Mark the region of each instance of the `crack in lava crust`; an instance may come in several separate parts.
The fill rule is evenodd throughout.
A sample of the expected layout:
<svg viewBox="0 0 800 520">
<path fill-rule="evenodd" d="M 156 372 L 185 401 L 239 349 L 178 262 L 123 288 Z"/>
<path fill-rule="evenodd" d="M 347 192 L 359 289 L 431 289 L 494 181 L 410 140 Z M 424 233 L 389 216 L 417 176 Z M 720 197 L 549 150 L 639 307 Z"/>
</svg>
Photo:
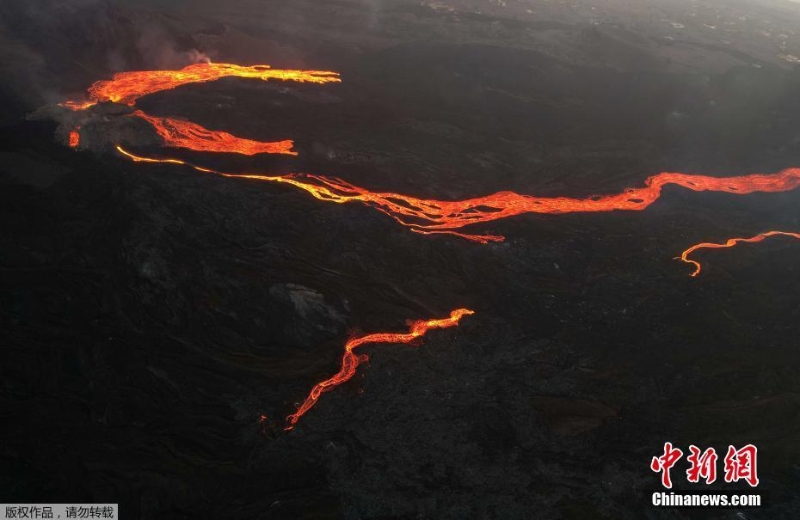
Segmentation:
<svg viewBox="0 0 800 520">
<path fill-rule="evenodd" d="M 354 375 L 358 366 L 369 359 L 366 354 L 358 355 L 354 353 L 355 349 L 367 344 L 385 343 L 394 344 L 409 344 L 425 335 L 429 330 L 449 328 L 458 325 L 461 318 L 466 315 L 473 315 L 474 311 L 463 308 L 450 311 L 449 317 L 441 319 L 420 320 L 409 322 L 409 332 L 403 333 L 375 333 L 352 338 L 346 342 L 340 370 L 332 377 L 318 383 L 313 387 L 308 396 L 295 413 L 288 416 L 286 430 L 291 430 L 302 416 L 314 406 L 322 394 L 351 379 Z"/>
<path fill-rule="evenodd" d="M 714 243 L 706 242 L 697 244 L 685 250 L 677 259 L 694 266 L 694 270 L 689 276 L 696 277 L 702 270 L 701 264 L 697 261 L 690 259 L 689 256 L 694 252 L 701 249 L 707 249 L 730 248 L 735 246 L 740 243 L 756 243 L 764 241 L 766 238 L 776 236 L 785 236 L 800 239 L 800 233 L 777 231 L 768 231 L 749 238 L 731 238 L 723 243 Z"/>
</svg>

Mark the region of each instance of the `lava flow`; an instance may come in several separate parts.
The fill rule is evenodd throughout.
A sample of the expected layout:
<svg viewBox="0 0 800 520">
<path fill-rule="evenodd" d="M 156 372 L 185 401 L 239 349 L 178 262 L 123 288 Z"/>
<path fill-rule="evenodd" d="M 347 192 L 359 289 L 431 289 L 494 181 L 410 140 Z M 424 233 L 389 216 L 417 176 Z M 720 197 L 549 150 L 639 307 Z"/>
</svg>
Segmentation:
<svg viewBox="0 0 800 520">
<path fill-rule="evenodd" d="M 526 213 L 558 214 L 580 212 L 604 212 L 616 210 L 642 211 L 661 197 L 663 187 L 672 184 L 695 191 L 713 191 L 740 194 L 789 191 L 800 186 L 800 168 L 790 168 L 774 174 L 757 174 L 724 178 L 679 173 L 663 172 L 646 179 L 644 187 L 628 189 L 618 194 L 584 198 L 552 197 L 538 197 L 503 191 L 486 196 L 456 201 L 441 201 L 385 192 L 373 192 L 337 178 L 311 174 L 293 174 L 278 176 L 254 174 L 232 174 L 195 166 L 179 160 L 142 158 L 117 148 L 128 157 L 138 161 L 186 164 L 200 171 L 231 177 L 239 177 L 291 184 L 306 191 L 318 199 L 338 203 L 361 202 L 381 211 L 412 231 L 423 234 L 449 234 L 481 243 L 504 240 L 500 235 L 476 235 L 459 231 L 463 227 L 507 218 Z M 229 76 L 264 80 L 275 79 L 317 83 L 339 82 L 338 74 L 334 72 L 272 69 L 265 65 L 243 66 L 229 64 L 199 63 L 177 70 L 137 71 L 117 73 L 112 79 L 96 82 L 89 89 L 90 102 L 111 101 L 132 105 L 143 96 L 187 84 L 212 81 Z M 193 123 L 164 118 L 155 118 L 138 111 L 132 115 L 148 120 L 168 145 L 200 151 L 243 153 L 249 155 L 256 153 L 278 153 L 293 154 L 290 141 L 266 143 L 239 138 L 223 132 L 211 131 Z M 87 107 L 86 103 L 68 102 L 65 106 L 78 110 Z"/>
<path fill-rule="evenodd" d="M 768 231 L 749 238 L 733 238 L 729 239 L 724 243 L 710 243 L 706 242 L 697 244 L 685 250 L 678 259 L 686 263 L 693 265 L 695 269 L 690 276 L 695 277 L 701 272 L 702 268 L 699 262 L 688 258 L 690 254 L 700 249 L 709 249 L 728 248 L 733 247 L 740 243 L 757 243 L 762 241 L 769 237 L 778 236 L 785 236 L 800 239 L 800 233 L 777 231 Z"/>
<path fill-rule="evenodd" d="M 329 71 L 273 69 L 266 65 L 244 66 L 222 63 L 197 63 L 178 70 L 130 71 L 115 74 L 111 80 L 96 81 L 88 90 L 90 101 L 69 101 L 62 105 L 75 111 L 85 109 L 99 102 L 115 102 L 133 106 L 138 99 L 144 96 L 188 84 L 210 82 L 226 77 L 251 78 L 266 81 L 272 79 L 320 84 L 340 81 L 337 73 Z"/>
<path fill-rule="evenodd" d="M 150 116 L 139 110 L 130 114 L 149 123 L 163 140 L 166 146 L 189 149 L 194 151 L 224 153 L 234 153 L 246 155 L 255 155 L 260 153 L 298 155 L 293 149 L 293 140 L 286 140 L 274 142 L 263 142 L 237 137 L 226 132 L 209 130 L 197 124 L 187 121 L 170 118 Z"/>
<path fill-rule="evenodd" d="M 268 176 L 257 174 L 231 174 L 200 167 L 176 159 L 154 159 L 134 155 L 117 146 L 119 152 L 136 161 L 184 164 L 203 172 L 214 173 L 228 177 L 235 177 L 290 184 L 306 191 L 319 200 L 339 203 L 362 202 L 392 217 L 400 224 L 422 234 L 447 233 L 481 243 L 504 240 L 501 236 L 468 234 L 455 231 L 466 226 L 493 221 L 527 213 L 561 214 L 579 212 L 603 212 L 617 210 L 641 211 L 645 209 L 659 198 L 664 185 L 675 184 L 694 191 L 716 191 L 742 195 L 757 192 L 780 192 L 792 190 L 800 186 L 800 168 L 789 168 L 774 174 L 757 174 L 723 178 L 667 172 L 650 177 L 645 182 L 645 187 L 629 189 L 620 194 L 590 197 L 585 199 L 561 197 L 536 197 L 505 191 L 486 196 L 458 201 L 444 201 L 418 198 L 401 194 L 370 191 L 337 178 L 308 174 L 296 173 L 280 176 Z"/>
<path fill-rule="evenodd" d="M 376 333 L 352 338 L 345 344 L 341 367 L 338 373 L 314 386 L 308 396 L 295 413 L 288 416 L 286 430 L 291 430 L 301 417 L 314 406 L 322 394 L 351 379 L 354 375 L 359 364 L 366 362 L 368 358 L 367 354 L 356 355 L 353 351 L 360 346 L 377 343 L 408 344 L 423 336 L 431 329 L 442 329 L 457 326 L 462 316 L 475 314 L 472 310 L 462 308 L 451 311 L 448 318 L 414 321 L 409 323 L 409 331 L 405 333 Z"/>
<path fill-rule="evenodd" d="M 74 149 L 80 145 L 80 126 L 78 126 L 69 132 L 69 146 Z"/>
</svg>

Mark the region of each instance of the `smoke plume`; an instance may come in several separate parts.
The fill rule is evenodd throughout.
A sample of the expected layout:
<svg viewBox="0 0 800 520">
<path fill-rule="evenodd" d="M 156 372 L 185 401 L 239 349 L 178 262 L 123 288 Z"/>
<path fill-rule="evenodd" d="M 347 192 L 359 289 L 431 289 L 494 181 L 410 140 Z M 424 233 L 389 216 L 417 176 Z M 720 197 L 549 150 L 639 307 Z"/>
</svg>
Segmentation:
<svg viewBox="0 0 800 520">
<path fill-rule="evenodd" d="M 11 122 L 44 105 L 56 103 L 81 94 L 92 81 L 123 70 L 161 68 L 180 68 L 191 63 L 210 60 L 205 49 L 197 49 L 193 40 L 182 33 L 176 20 L 157 13 L 107 0 L 25 0 L 0 3 L 0 93 L 7 102 L 0 112 L 0 124 Z"/>
</svg>

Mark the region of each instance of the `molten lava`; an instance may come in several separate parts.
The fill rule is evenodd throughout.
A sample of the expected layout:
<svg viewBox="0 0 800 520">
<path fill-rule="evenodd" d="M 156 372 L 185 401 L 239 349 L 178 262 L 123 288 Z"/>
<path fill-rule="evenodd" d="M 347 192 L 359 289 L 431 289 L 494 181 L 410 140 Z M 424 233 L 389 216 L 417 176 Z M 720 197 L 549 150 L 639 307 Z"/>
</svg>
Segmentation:
<svg viewBox="0 0 800 520">
<path fill-rule="evenodd" d="M 63 103 L 59 103 L 59 107 L 60 106 L 67 108 L 74 111 L 78 111 L 87 109 L 97 104 L 95 101 L 77 101 L 71 100 Z"/>
<path fill-rule="evenodd" d="M 301 417 L 314 406 L 322 394 L 351 379 L 354 375 L 359 364 L 366 362 L 368 358 L 367 354 L 357 355 L 353 352 L 356 348 L 367 344 L 384 343 L 399 343 L 408 344 L 423 336 L 431 329 L 442 329 L 457 326 L 462 316 L 475 314 L 472 310 L 461 308 L 451 311 L 449 318 L 413 321 L 409 323 L 409 331 L 405 333 L 377 333 L 351 338 L 345 345 L 342 359 L 341 368 L 334 376 L 315 385 L 307 397 L 294 414 L 288 415 L 286 430 L 291 430 Z"/>
<path fill-rule="evenodd" d="M 69 132 L 69 146 L 74 149 L 80 145 L 80 126 L 78 126 Z"/>
<path fill-rule="evenodd" d="M 504 240 L 502 236 L 464 233 L 458 230 L 467 226 L 494 221 L 526 213 L 558 214 L 580 212 L 604 212 L 616 210 L 641 211 L 660 198 L 663 187 L 672 184 L 696 191 L 714 191 L 740 194 L 789 191 L 800 186 L 800 168 L 790 168 L 771 175 L 757 174 L 724 178 L 666 172 L 647 178 L 644 187 L 629 189 L 617 194 L 585 198 L 551 197 L 537 197 L 505 191 L 486 196 L 456 201 L 425 199 L 394 193 L 370 191 L 337 178 L 311 174 L 294 174 L 278 176 L 255 174 L 232 174 L 195 166 L 179 160 L 143 158 L 117 148 L 128 157 L 138 161 L 186 164 L 200 171 L 231 177 L 238 177 L 290 184 L 308 192 L 317 199 L 336 203 L 361 202 L 381 211 L 415 232 L 423 234 L 449 234 L 481 243 Z M 188 84 L 212 81 L 225 77 L 255 78 L 263 80 L 276 79 L 318 83 L 339 82 L 338 74 L 334 72 L 272 69 L 265 65 L 243 66 L 228 64 L 200 63 L 178 70 L 118 72 L 111 80 L 97 81 L 89 89 L 90 102 L 111 101 L 132 105 L 142 96 Z M 190 122 L 149 116 L 137 110 L 133 115 L 150 123 L 169 146 L 186 148 L 197 151 L 237 153 L 242 154 L 271 153 L 294 154 L 291 141 L 262 142 L 239 138 L 225 132 L 212 131 Z M 66 105 L 79 110 L 87 105 L 69 101 Z"/>
<path fill-rule="evenodd" d="M 448 234 L 481 243 L 504 240 L 503 236 L 470 234 L 459 231 L 465 227 L 494 221 L 527 213 L 558 214 L 581 212 L 642 211 L 659 199 L 665 186 L 676 185 L 694 191 L 713 191 L 742 195 L 757 192 L 772 193 L 792 190 L 800 186 L 800 168 L 789 168 L 773 174 L 756 174 L 723 178 L 679 173 L 663 172 L 646 179 L 643 187 L 628 189 L 621 193 L 587 198 L 539 197 L 504 191 L 485 196 L 455 201 L 424 199 L 396 193 L 370 191 L 337 178 L 313 174 L 295 173 L 284 175 L 268 175 L 252 173 L 227 173 L 195 165 L 179 159 L 143 157 L 129 152 L 118 145 L 117 150 L 126 157 L 136 162 L 186 165 L 198 171 L 230 178 L 250 179 L 291 185 L 322 201 L 337 203 L 359 202 L 380 211 L 414 232 L 424 234 Z M 89 101 L 70 101 L 62 105 L 73 110 L 82 110 L 100 102 L 116 102 L 132 106 L 143 96 L 189 84 L 213 81 L 225 77 L 253 78 L 263 80 L 275 79 L 322 84 L 340 81 L 337 73 L 326 71 L 281 70 L 259 65 L 248 67 L 229 64 L 200 63 L 180 70 L 123 72 L 115 75 L 111 80 L 98 81 L 89 88 Z M 245 154 L 274 153 L 297 155 L 292 150 L 293 141 L 263 142 L 240 138 L 224 132 L 209 130 L 190 122 L 148 115 L 136 110 L 131 116 L 141 118 L 151 124 L 167 145 L 199 151 Z M 404 333 L 377 333 L 351 338 L 345 345 L 340 370 L 330 378 L 316 384 L 294 414 L 287 416 L 286 430 L 291 430 L 301 417 L 315 405 L 322 394 L 351 379 L 359 365 L 369 358 L 365 355 L 356 355 L 353 350 L 364 345 L 379 343 L 411 343 L 432 329 L 455 327 L 463 316 L 475 313 L 469 309 L 456 309 L 447 318 L 411 322 L 409 331 Z M 770 231 L 751 238 L 733 238 L 723 244 L 703 243 L 693 246 L 682 253 L 680 259 L 695 266 L 694 277 L 701 271 L 701 264 L 688 256 L 699 249 L 732 247 L 741 242 L 759 242 L 770 236 L 783 235 L 800 239 L 800 234 L 776 231 Z M 77 128 L 70 133 L 70 146 L 79 146 L 80 138 Z"/>
<path fill-rule="evenodd" d="M 190 149 L 194 151 L 224 153 L 234 153 L 246 155 L 254 155 L 262 153 L 296 155 L 298 154 L 292 150 L 293 140 L 286 140 L 274 142 L 263 142 L 237 137 L 225 132 L 209 130 L 192 122 L 169 118 L 149 116 L 138 109 L 131 115 L 142 119 L 152 125 L 158 134 L 164 140 L 165 146 Z"/>
<path fill-rule="evenodd" d="M 370 206 L 392 217 L 400 224 L 418 233 L 427 234 L 447 233 L 481 243 L 504 240 L 501 236 L 468 234 L 455 231 L 466 226 L 493 221 L 527 213 L 561 214 L 579 212 L 601 212 L 617 210 L 642 211 L 658 199 L 664 186 L 673 184 L 695 191 L 715 191 L 742 195 L 755 192 L 782 192 L 800 187 L 800 168 L 789 168 L 774 174 L 757 174 L 723 178 L 667 172 L 650 177 L 645 182 L 645 187 L 629 189 L 620 194 L 592 197 L 584 199 L 561 197 L 536 197 L 505 191 L 486 196 L 458 201 L 441 201 L 385 192 L 373 192 L 336 178 L 310 174 L 295 173 L 281 176 L 269 176 L 257 174 L 231 174 L 200 167 L 176 159 L 155 159 L 136 156 L 117 147 L 120 152 L 136 161 L 184 164 L 201 171 L 229 177 L 235 177 L 290 184 L 307 192 L 319 200 L 338 203 L 359 202 Z"/>
<path fill-rule="evenodd" d="M 115 74 L 111 80 L 96 81 L 88 90 L 90 101 L 70 101 L 62 105 L 73 110 L 82 110 L 96 103 L 109 101 L 133 106 L 138 99 L 144 96 L 188 84 L 210 82 L 226 77 L 232 77 L 258 79 L 265 81 L 272 79 L 320 84 L 340 81 L 337 73 L 329 71 L 272 69 L 266 65 L 244 66 L 221 63 L 197 63 L 178 70 L 130 71 Z"/>
<path fill-rule="evenodd" d="M 749 238 L 733 238 L 729 239 L 724 243 L 699 243 L 685 250 L 678 258 L 682 261 L 693 265 L 695 269 L 690 276 L 694 277 L 698 275 L 702 270 L 700 262 L 687 258 L 694 252 L 701 249 L 709 249 L 728 248 L 733 247 L 740 243 L 757 243 L 762 241 L 769 237 L 778 236 L 785 236 L 800 239 L 800 233 L 777 231 L 768 231 Z"/>
</svg>

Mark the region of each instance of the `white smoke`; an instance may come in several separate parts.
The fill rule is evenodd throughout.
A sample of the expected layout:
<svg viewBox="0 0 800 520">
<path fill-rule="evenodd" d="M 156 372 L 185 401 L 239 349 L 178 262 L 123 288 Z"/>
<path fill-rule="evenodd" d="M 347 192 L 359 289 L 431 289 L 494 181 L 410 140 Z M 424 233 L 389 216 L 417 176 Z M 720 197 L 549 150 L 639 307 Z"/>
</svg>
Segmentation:
<svg viewBox="0 0 800 520">
<path fill-rule="evenodd" d="M 138 50 L 147 67 L 157 69 L 178 69 L 190 64 L 204 62 L 210 62 L 211 58 L 206 54 L 196 49 L 179 50 L 175 42 L 164 28 L 151 26 L 142 32 L 136 44 Z"/>
<path fill-rule="evenodd" d="M 42 0 L 0 1 L 0 91 L 8 101 L 0 110 L 0 122 L 17 119 L 45 104 L 55 103 L 81 95 L 90 83 L 119 71 L 166 68 L 180 68 L 193 63 L 210 61 L 210 56 L 201 49 L 196 49 L 192 40 L 181 34 L 181 21 L 172 17 L 168 18 L 155 12 L 120 6 L 120 2 L 109 0 Z"/>
</svg>

